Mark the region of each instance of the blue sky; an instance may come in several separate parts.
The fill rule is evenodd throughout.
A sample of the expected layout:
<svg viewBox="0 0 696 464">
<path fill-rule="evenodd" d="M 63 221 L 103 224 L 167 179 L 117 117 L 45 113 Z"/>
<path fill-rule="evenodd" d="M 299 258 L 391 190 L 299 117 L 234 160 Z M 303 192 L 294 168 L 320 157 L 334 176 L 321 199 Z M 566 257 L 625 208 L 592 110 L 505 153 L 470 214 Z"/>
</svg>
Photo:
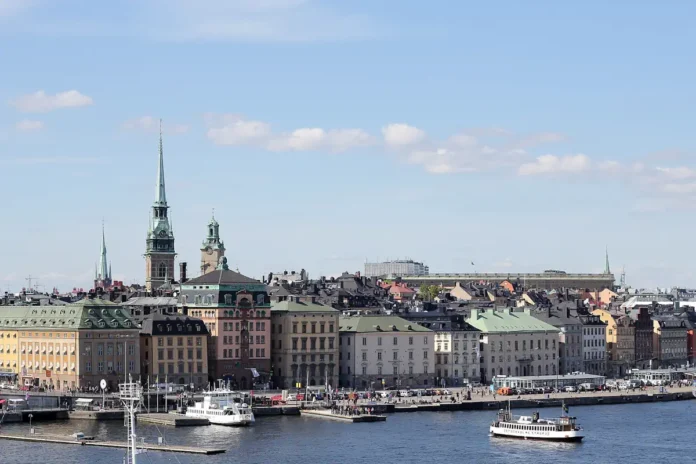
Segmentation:
<svg viewBox="0 0 696 464">
<path fill-rule="evenodd" d="M 5 225 L 0 230 L 0 287 L 18 290 L 30 274 L 48 288 L 88 287 L 98 257 L 102 217 L 115 277 L 130 283 L 144 281 L 144 239 L 155 187 L 158 118 L 163 118 L 167 186 L 179 257 L 197 270 L 200 244 L 213 207 L 234 268 L 257 278 L 269 272 L 305 268 L 311 276 L 361 270 L 365 259 L 409 257 L 427 262 L 433 272 L 468 272 L 473 261 L 478 272 L 527 272 L 551 268 L 577 272 L 601 272 L 607 245 L 615 273 L 625 264 L 628 282 L 638 286 L 694 285 L 692 233 L 696 195 L 694 55 L 693 2 L 550 2 L 375 1 L 247 0 L 149 0 L 109 2 L 28 0 L 0 0 L 0 183 Z"/>
</svg>

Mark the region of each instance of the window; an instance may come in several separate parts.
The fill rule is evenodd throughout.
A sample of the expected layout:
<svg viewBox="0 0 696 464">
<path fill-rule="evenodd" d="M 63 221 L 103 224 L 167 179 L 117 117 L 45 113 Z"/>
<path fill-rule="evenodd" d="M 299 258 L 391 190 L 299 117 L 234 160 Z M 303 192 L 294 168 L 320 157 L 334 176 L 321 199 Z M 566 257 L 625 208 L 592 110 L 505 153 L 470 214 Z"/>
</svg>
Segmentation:
<svg viewBox="0 0 696 464">
<path fill-rule="evenodd" d="M 393 353 L 393 360 L 396 360 L 394 361 L 398 360 L 398 353 L 399 352 L 395 351 Z"/>
<path fill-rule="evenodd" d="M 325 338 L 321 337 L 323 338 L 320 338 L 320 350 L 324 350 L 325 348 Z"/>
<path fill-rule="evenodd" d="M 363 361 L 367 361 L 367 354 L 366 352 L 362 352 L 362 359 Z"/>
<path fill-rule="evenodd" d="M 91 373 L 92 369 L 91 361 L 87 361 L 86 364 L 86 371 Z"/>
<path fill-rule="evenodd" d="M 382 336 L 378 337 L 378 346 L 382 346 L 382 337 L 380 337 Z"/>
<path fill-rule="evenodd" d="M 380 351 L 378 352 L 377 353 L 377 360 L 380 361 L 382 360 L 382 352 Z"/>
<path fill-rule="evenodd" d="M 409 351 L 409 360 L 413 360 L 413 352 L 411 351 Z"/>
<path fill-rule="evenodd" d="M 428 337 L 426 336 L 424 336 L 424 344 L 427 345 L 428 343 Z"/>
<path fill-rule="evenodd" d="M 98 356 L 103 356 L 104 352 L 104 349 L 103 344 L 98 344 L 97 348 L 97 352 Z M 101 372 L 101 369 L 98 371 Z"/>
<path fill-rule="evenodd" d="M 413 345 L 413 337 L 409 337 L 409 345 Z"/>
<path fill-rule="evenodd" d="M 302 350 L 307 350 L 307 338 L 302 338 L 301 343 L 302 341 Z"/>
<path fill-rule="evenodd" d="M 329 349 L 334 349 L 334 339 L 335 338 L 331 337 L 327 340 L 329 340 Z"/>
<path fill-rule="evenodd" d="M 333 333 L 334 331 L 334 325 L 335 324 L 331 323 L 329 325 L 329 332 Z"/>
<path fill-rule="evenodd" d="M 316 338 L 314 337 L 313 336 L 310 340 L 311 345 L 310 349 L 312 350 L 316 350 Z"/>
<path fill-rule="evenodd" d="M 307 325 L 306 323 L 302 323 L 302 333 L 307 333 Z"/>
<path fill-rule="evenodd" d="M 398 337 L 393 337 L 393 345 L 397 345 L 398 343 Z"/>
<path fill-rule="evenodd" d="M 398 366 L 394 365 L 393 368 L 393 375 L 398 375 Z"/>
<path fill-rule="evenodd" d="M 325 333 L 325 323 L 322 322 L 320 325 L 320 333 Z"/>
<path fill-rule="evenodd" d="M 362 366 L 362 374 L 365 375 L 367 374 L 367 368 L 366 366 Z"/>
<path fill-rule="evenodd" d="M 378 375 L 382 375 L 382 366 L 378 366 Z"/>
<path fill-rule="evenodd" d="M 292 348 L 293 350 L 297 350 L 298 348 L 298 340 L 297 338 L 293 338 L 292 341 Z"/>
<path fill-rule="evenodd" d="M 426 350 L 424 350 L 423 355 L 423 359 L 428 359 L 428 351 Z"/>
<path fill-rule="evenodd" d="M 367 345 L 367 339 L 366 337 L 362 337 L 362 345 L 365 346 Z"/>
</svg>

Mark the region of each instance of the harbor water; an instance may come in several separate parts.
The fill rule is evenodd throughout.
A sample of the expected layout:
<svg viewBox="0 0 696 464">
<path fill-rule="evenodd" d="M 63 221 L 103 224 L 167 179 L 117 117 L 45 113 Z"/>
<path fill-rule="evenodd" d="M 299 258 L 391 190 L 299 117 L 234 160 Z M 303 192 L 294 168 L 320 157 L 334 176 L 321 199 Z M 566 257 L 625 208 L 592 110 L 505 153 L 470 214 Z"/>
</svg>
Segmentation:
<svg viewBox="0 0 696 464">
<path fill-rule="evenodd" d="M 139 456 L 141 463 L 219 464 L 224 463 L 332 463 L 377 462 L 381 464 L 432 463 L 611 463 L 624 462 L 634 464 L 662 462 L 696 463 L 696 453 L 693 446 L 694 420 L 696 416 L 696 400 L 678 402 L 577 407 L 570 410 L 585 430 L 586 439 L 580 444 L 531 441 L 488 437 L 488 428 L 495 415 L 493 411 L 431 412 L 390 414 L 386 422 L 358 424 L 336 422 L 319 418 L 282 416 L 258 418 L 254 426 L 246 428 L 207 426 L 174 428 L 145 425 L 138 426 L 138 435 L 153 443 L 162 435 L 167 443 L 226 449 L 226 454 L 207 456 L 149 452 Z M 41 444 L 0 440 L 0 464 L 60 463 L 65 464 L 110 464 L 122 462 L 123 450 L 52 444 Z M 67 435 L 80 431 L 100 439 L 125 440 L 125 429 L 120 422 L 71 421 L 34 424 L 38 432 Z M 3 427 L 3 433 L 16 434 L 28 432 L 28 424 L 10 424 Z M 540 416 L 547 417 L 559 414 L 561 410 L 543 409 Z M 531 414 L 532 410 L 517 410 L 513 414 Z"/>
</svg>

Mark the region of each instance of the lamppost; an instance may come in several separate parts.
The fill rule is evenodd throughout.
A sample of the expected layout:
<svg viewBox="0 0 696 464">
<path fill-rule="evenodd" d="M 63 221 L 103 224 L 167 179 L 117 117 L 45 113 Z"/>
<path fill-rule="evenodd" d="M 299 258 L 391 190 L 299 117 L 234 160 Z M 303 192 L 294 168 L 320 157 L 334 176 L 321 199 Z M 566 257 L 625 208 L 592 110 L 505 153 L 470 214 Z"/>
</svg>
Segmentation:
<svg viewBox="0 0 696 464">
<path fill-rule="evenodd" d="M 33 414 L 30 413 L 28 416 L 30 423 L 30 433 L 33 434 L 34 434 L 34 428 L 33 430 L 32 424 Z"/>
</svg>

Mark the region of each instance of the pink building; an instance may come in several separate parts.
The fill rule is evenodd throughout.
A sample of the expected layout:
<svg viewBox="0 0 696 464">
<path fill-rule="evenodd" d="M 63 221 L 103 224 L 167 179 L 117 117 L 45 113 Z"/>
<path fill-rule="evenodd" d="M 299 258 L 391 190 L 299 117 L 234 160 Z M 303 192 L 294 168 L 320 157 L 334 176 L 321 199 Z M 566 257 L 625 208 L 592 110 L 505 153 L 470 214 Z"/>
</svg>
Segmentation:
<svg viewBox="0 0 696 464">
<path fill-rule="evenodd" d="M 264 284 L 257 280 L 228 269 L 226 257 L 221 257 L 217 269 L 181 284 L 180 305 L 189 316 L 201 318 L 210 332 L 210 339 L 208 345 L 210 381 L 221 379 L 231 381 L 235 388 L 244 389 L 252 389 L 256 385 L 265 383 L 269 381 L 271 369 L 271 348 L 270 299 Z"/>
</svg>

